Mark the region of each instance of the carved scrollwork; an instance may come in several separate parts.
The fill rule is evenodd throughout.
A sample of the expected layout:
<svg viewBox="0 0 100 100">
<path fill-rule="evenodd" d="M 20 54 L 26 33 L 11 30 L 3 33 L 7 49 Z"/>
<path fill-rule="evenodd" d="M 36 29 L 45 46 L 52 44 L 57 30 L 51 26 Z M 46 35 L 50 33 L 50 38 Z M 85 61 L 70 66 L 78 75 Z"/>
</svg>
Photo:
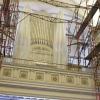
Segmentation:
<svg viewBox="0 0 100 100">
<path fill-rule="evenodd" d="M 44 73 L 40 72 L 36 72 L 36 78 L 34 79 L 39 80 L 44 80 Z"/>
<path fill-rule="evenodd" d="M 51 81 L 54 82 L 58 82 L 59 80 L 59 75 L 55 74 L 51 74 Z"/>
<path fill-rule="evenodd" d="M 28 77 L 28 71 L 24 70 L 21 70 L 20 73 L 20 78 L 25 79 L 29 78 Z"/>
<path fill-rule="evenodd" d="M 67 78 L 66 78 L 68 83 L 74 83 L 74 77 L 72 76 L 67 76 Z"/>
<path fill-rule="evenodd" d="M 3 76 L 7 77 L 11 77 L 12 69 L 8 68 L 4 68 L 3 72 Z"/>
<path fill-rule="evenodd" d="M 88 85 L 88 78 L 81 78 L 81 84 L 84 85 Z"/>
</svg>

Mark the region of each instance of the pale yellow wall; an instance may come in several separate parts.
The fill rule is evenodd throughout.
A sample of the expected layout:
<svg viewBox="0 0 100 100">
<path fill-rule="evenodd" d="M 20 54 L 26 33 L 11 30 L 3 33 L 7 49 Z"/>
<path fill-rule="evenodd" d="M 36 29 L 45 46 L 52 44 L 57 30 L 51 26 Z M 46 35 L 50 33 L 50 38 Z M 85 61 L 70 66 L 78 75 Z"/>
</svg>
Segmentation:
<svg viewBox="0 0 100 100">
<path fill-rule="evenodd" d="M 74 69 L 70 70 L 66 69 L 60 69 L 55 66 L 57 68 L 52 67 L 52 65 L 36 64 L 31 65 L 21 64 L 19 66 L 13 63 L 11 65 L 7 64 L 3 65 L 3 66 L 0 71 L 0 93 L 3 94 L 11 94 L 16 95 L 33 96 L 42 97 L 53 98 L 57 98 L 61 100 L 95 100 L 95 93 L 93 77 L 91 73 L 82 72 L 81 69 L 78 73 L 78 71 Z"/>
<path fill-rule="evenodd" d="M 31 16 L 24 13 L 20 13 L 19 21 L 24 18 L 26 18 L 19 23 L 18 22 L 17 33 L 14 48 L 14 56 L 12 57 L 17 58 L 31 60 L 42 62 L 52 63 L 63 64 L 67 64 L 67 58 L 66 37 L 66 30 L 65 23 L 57 23 L 49 22 L 50 20 L 54 20 L 52 18 L 48 19 L 48 21 L 44 17 L 44 21 L 41 16 L 41 15 L 48 16 L 52 17 L 54 15 L 49 13 L 45 10 L 41 11 L 36 10 L 35 13 L 36 14 L 40 14 L 40 16 L 41 18 L 38 17 L 38 15 Z M 39 3 L 33 2 L 21 2 L 20 5 L 20 6 L 23 6 L 18 8 L 22 11 L 28 12 L 34 14 L 34 11 L 32 11 L 33 8 L 32 3 L 37 5 Z M 64 19 L 64 13 L 63 8 L 60 12 L 59 9 L 56 15 L 57 18 Z"/>
</svg>

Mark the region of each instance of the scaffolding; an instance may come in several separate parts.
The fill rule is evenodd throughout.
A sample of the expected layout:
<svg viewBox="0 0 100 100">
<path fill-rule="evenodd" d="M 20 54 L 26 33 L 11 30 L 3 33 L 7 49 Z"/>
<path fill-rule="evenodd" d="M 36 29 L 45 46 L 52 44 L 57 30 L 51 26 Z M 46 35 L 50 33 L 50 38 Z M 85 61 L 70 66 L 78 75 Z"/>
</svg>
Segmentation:
<svg viewBox="0 0 100 100">
<path fill-rule="evenodd" d="M 79 5 L 75 5 L 67 3 L 59 2 L 60 1 L 55 1 L 49 0 L 51 1 L 43 0 L 37 0 L 40 1 L 59 7 L 68 8 L 75 8 L 72 18 L 71 23 L 68 23 L 68 29 L 67 29 L 68 31 L 66 35 L 67 35 L 68 45 L 67 44 L 68 48 L 68 61 L 70 65 L 70 66 L 74 67 L 74 64 L 77 64 L 78 68 L 80 68 L 82 64 L 83 67 L 87 67 L 91 66 L 93 72 L 95 84 L 96 96 L 96 100 L 100 100 L 100 44 L 99 42 L 96 46 L 96 43 L 94 41 L 94 36 L 91 34 L 93 33 L 97 34 L 96 33 L 99 29 L 100 31 L 100 24 L 98 28 L 98 24 L 96 27 L 94 32 L 93 29 L 93 25 L 91 25 L 92 21 L 91 21 L 97 10 L 100 9 L 100 1 L 98 0 L 91 6 L 91 9 L 87 4 L 87 0 L 86 3 L 86 7 L 81 6 L 82 0 L 81 0 Z M 77 25 L 79 13 L 78 14 L 79 10 L 80 9 L 85 9 L 84 15 L 83 17 L 80 26 L 78 23 Z M 70 31 L 71 27 L 72 23 L 73 25 L 73 19 L 76 23 L 75 28 L 73 32 Z M 71 54 L 70 56 L 72 49 L 73 45 L 76 49 L 76 50 L 73 56 Z M 88 31 L 85 31 L 85 30 L 88 26 Z M 87 15 L 86 17 L 84 16 Z M 99 21 L 98 19 L 98 21 L 97 24 Z M 72 41 L 75 40 L 74 42 Z M 83 57 L 82 55 L 83 52 Z"/>
<path fill-rule="evenodd" d="M 88 53 L 88 54 L 85 60 L 88 60 L 88 67 L 90 66 L 92 69 L 94 77 L 94 81 L 96 93 L 96 100 L 100 100 L 100 40 L 97 44 L 95 40 L 96 40 L 96 39 L 95 35 L 98 34 L 96 33 L 100 31 L 100 22 L 99 24 L 100 20 L 100 13 L 99 15 L 97 24 L 93 30 L 93 26 L 90 30 L 88 35 L 88 33 L 84 33 L 87 34 L 87 43 L 85 43 L 89 45 L 87 46 L 91 46 L 89 47 L 91 48 L 87 47 L 89 52 Z M 98 9 L 100 9 L 100 2 L 97 0 L 96 2 L 87 15 L 80 27 L 76 35 L 76 37 L 78 40 L 83 33 L 86 28 L 92 19 Z M 82 47 L 85 51 L 86 50 L 86 46 L 83 45 Z"/>
<path fill-rule="evenodd" d="M 13 46 L 15 37 L 17 22 L 18 24 L 18 14 L 20 13 L 24 13 L 31 16 L 42 19 L 43 20 L 55 23 L 67 23 L 68 27 L 67 30 L 67 34 L 66 34 L 68 42 L 67 47 L 68 45 L 68 62 L 73 68 L 75 64 L 76 64 L 78 68 L 91 66 L 92 70 L 93 68 L 93 73 L 95 82 L 96 94 L 97 100 L 100 100 L 100 61 L 100 43 L 99 43 L 96 45 L 94 41 L 94 37 L 92 34 L 92 33 L 96 33 L 100 28 L 99 26 L 96 27 L 94 32 L 94 30 L 92 24 L 91 25 L 92 21 L 91 21 L 97 10 L 100 9 L 100 1 L 98 0 L 94 4 L 90 6 L 87 4 L 88 0 L 85 1 L 86 6 L 82 6 L 82 0 L 80 2 L 78 5 L 71 4 L 57 1 L 53 0 L 37 0 L 37 1 L 49 4 L 57 7 L 68 8 L 69 8 L 74 12 L 71 20 L 61 19 L 53 17 L 36 14 L 27 12 L 19 11 L 18 10 L 18 0 L 13 1 L 9 0 L 3 0 L 3 2 L 0 6 L 0 63 L 3 63 L 2 62 L 2 57 L 5 56 L 11 57 L 13 53 Z M 80 22 L 79 14 L 79 10 L 81 9 L 85 9 L 83 19 L 82 17 Z M 76 49 L 73 55 L 71 54 L 73 46 L 76 48 Z M 71 28 L 73 23 L 74 23 L 74 28 L 75 28 L 73 32 L 71 32 Z M 25 18 L 21 20 L 21 21 L 25 19 Z M 88 30 L 88 31 L 86 30 L 87 28 Z M 1 64 L 0 65 L 1 67 Z"/>
<path fill-rule="evenodd" d="M 18 16 L 18 13 L 15 11 L 18 11 L 18 1 L 16 0 L 0 0 L 2 1 L 0 5 L 0 66 L 1 68 L 2 58 L 6 56 L 9 57 L 11 57 L 13 53 L 12 50 L 13 50 L 13 46 L 16 32 L 16 28 Z"/>
<path fill-rule="evenodd" d="M 93 69 L 94 80 L 95 84 L 94 82 L 95 86 L 96 94 L 96 100 L 100 100 L 100 42 L 96 43 L 94 41 L 95 44 L 93 48 L 91 48 L 91 50 L 89 54 L 89 55 L 85 58 L 89 60 L 89 67 L 90 65 Z M 99 31 L 100 31 L 100 28 L 98 28 L 100 25 L 96 24 L 98 25 L 92 30 L 92 35 L 96 38 L 94 35 L 95 34 Z M 99 19 L 100 21 L 100 16 Z"/>
</svg>

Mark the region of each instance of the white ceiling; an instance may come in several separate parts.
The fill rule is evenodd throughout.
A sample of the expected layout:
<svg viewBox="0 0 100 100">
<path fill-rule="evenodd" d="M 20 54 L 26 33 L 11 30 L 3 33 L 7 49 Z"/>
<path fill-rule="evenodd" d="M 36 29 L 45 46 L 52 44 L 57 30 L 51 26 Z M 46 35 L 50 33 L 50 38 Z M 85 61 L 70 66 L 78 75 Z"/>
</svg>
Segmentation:
<svg viewBox="0 0 100 100">
<path fill-rule="evenodd" d="M 31 5 L 31 9 L 35 10 L 35 11 L 40 11 L 40 10 L 43 10 L 49 12 L 49 13 L 58 13 L 61 10 L 61 8 L 56 7 L 49 5 L 45 3 L 40 3 L 40 2 L 38 2 L 36 3 L 37 0 L 19 0 L 20 4 L 22 4 L 20 6 L 22 5 L 25 6 L 25 1 L 27 5 L 27 1 L 29 5 Z M 81 6 L 86 6 L 86 1 L 88 2 L 88 5 L 91 5 L 96 2 L 96 0 L 54 0 L 54 1 L 64 2 L 65 3 L 73 4 L 73 5 L 79 5 L 81 1 Z M 79 14 L 83 16 L 84 15 L 84 12 L 85 10 L 82 9 L 81 10 L 79 10 Z M 3 0 L 0 0 L 0 4 L 2 4 Z M 74 9 L 69 9 L 70 10 L 74 11 Z M 22 2 L 24 2 L 24 4 Z M 30 4 L 29 4 L 30 1 Z M 68 11 L 68 8 L 67 8 Z M 48 0 L 47 0 L 48 1 Z M 50 0 L 49 1 L 50 1 Z"/>
<path fill-rule="evenodd" d="M 71 10 L 71 13 L 74 13 L 75 9 L 67 9 L 69 8 L 66 9 L 58 7 L 55 7 L 51 5 L 44 3 L 39 2 L 36 0 L 19 0 L 20 4 L 20 9 L 24 7 L 26 8 L 26 7 L 32 10 L 32 12 L 43 11 L 45 11 L 53 15 L 55 14 L 59 14 L 58 13 L 63 11 L 64 14 L 70 16 L 69 13 Z M 81 1 L 81 6 L 86 6 L 86 1 L 89 2 L 87 4 L 88 6 L 93 4 L 97 1 L 96 0 L 56 0 L 54 1 L 58 1 L 71 4 L 75 5 L 79 5 Z M 100 13 L 98 10 L 97 12 L 93 18 L 94 20 L 94 24 L 96 25 L 98 17 L 100 14 Z M 78 16 L 83 16 L 85 11 L 84 9 L 79 9 L 78 14 L 80 15 Z M 2 4 L 3 0 L 0 0 L 0 4 Z M 85 17 L 87 15 L 86 13 Z"/>
<path fill-rule="evenodd" d="M 36 11 L 39 11 L 42 10 L 42 11 L 46 11 L 50 13 L 56 13 L 59 12 L 60 10 L 63 10 L 61 8 L 58 7 L 55 7 L 45 3 L 38 2 L 37 0 L 20 0 L 20 3 L 21 5 L 20 6 L 22 6 L 22 5 L 25 6 L 26 5 L 29 4 L 31 8 L 32 9 Z M 64 2 L 65 3 L 73 4 L 73 5 L 79 5 L 81 1 L 81 6 L 86 6 L 86 1 L 88 2 L 87 5 L 92 5 L 93 3 L 95 3 L 96 0 L 55 0 L 55 1 Z M 81 9 L 79 10 L 79 14 L 83 16 L 85 11 L 84 9 Z M 69 10 L 72 10 L 74 12 L 75 9 L 69 9 Z M 22 2 L 24 2 L 24 4 Z M 25 4 L 25 2 L 27 3 Z M 30 1 L 30 4 L 29 4 Z M 67 10 L 68 10 L 68 7 Z M 50 1 L 50 0 L 49 0 Z M 66 10 L 66 9 L 65 10 Z M 66 11 L 65 12 L 66 12 Z"/>
</svg>

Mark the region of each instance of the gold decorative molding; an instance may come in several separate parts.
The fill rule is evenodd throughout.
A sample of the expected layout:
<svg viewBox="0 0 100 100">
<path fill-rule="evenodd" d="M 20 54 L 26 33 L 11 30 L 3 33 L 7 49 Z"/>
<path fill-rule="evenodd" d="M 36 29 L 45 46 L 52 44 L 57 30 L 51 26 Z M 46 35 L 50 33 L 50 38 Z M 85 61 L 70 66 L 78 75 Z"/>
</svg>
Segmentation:
<svg viewBox="0 0 100 100">
<path fill-rule="evenodd" d="M 74 76 L 67 76 L 66 79 L 69 84 L 74 84 Z"/>
<path fill-rule="evenodd" d="M 13 80 L 11 81 L 15 80 L 19 82 L 19 81 L 24 82 L 22 81 L 26 82 L 25 81 L 29 83 L 32 82 L 42 82 L 46 84 L 58 84 L 56 85 L 60 84 L 61 86 L 65 86 L 78 87 L 76 88 L 80 87 L 80 88 L 82 87 L 83 89 L 83 85 L 86 89 L 89 88 L 93 88 L 94 84 L 93 82 L 93 78 L 92 75 L 86 75 L 82 73 L 78 74 L 80 73 L 68 72 L 66 70 L 66 74 L 65 71 L 58 72 L 60 71 L 58 70 L 54 70 L 56 69 L 50 70 L 48 69 L 47 71 L 46 67 L 43 69 L 39 69 L 35 67 L 36 68 L 31 68 L 27 67 L 29 68 L 18 66 L 5 65 L 2 67 L 2 71 L 1 69 L 0 73 L 3 73 L 0 76 L 0 77 L 5 78 L 5 79 L 9 77 L 9 80 Z M 16 68 L 17 66 L 17 70 Z"/>
<path fill-rule="evenodd" d="M 87 75 L 82 73 L 70 72 L 62 70 L 60 71 L 55 69 L 49 70 L 46 66 L 43 68 L 39 65 L 40 68 L 38 68 L 38 64 L 36 67 L 15 66 L 11 65 L 3 65 L 3 66 L 0 71 L 0 93 L 4 93 L 4 94 L 8 93 L 12 94 L 15 93 L 15 95 L 26 95 L 28 96 L 33 95 L 37 96 L 36 95 L 40 96 L 40 95 L 44 96 L 48 96 L 55 97 L 55 96 L 60 98 L 60 100 L 63 100 L 62 97 L 68 98 L 71 94 L 71 97 L 75 98 L 79 97 L 80 98 L 91 98 L 86 100 L 94 100 L 94 95 L 91 95 L 92 91 L 94 91 L 94 89 L 93 78 L 91 74 L 87 74 Z M 86 82 L 86 77 L 88 80 L 88 85 Z M 80 100 L 84 100 L 85 99 L 78 99 Z M 63 99 L 66 100 L 68 99 Z M 69 98 L 68 100 L 70 100 Z M 76 100 L 78 100 L 77 98 Z M 5 73 L 7 74 L 4 74 Z"/>
<path fill-rule="evenodd" d="M 12 71 L 12 69 L 10 68 L 4 68 L 3 72 L 3 76 L 6 77 L 11 77 Z"/>
<path fill-rule="evenodd" d="M 19 78 L 23 79 L 27 79 L 28 77 L 28 71 L 24 70 L 20 70 L 20 73 Z"/>
<path fill-rule="evenodd" d="M 81 84 L 87 86 L 88 86 L 89 82 L 88 83 L 88 78 L 82 77 L 81 80 Z"/>
<path fill-rule="evenodd" d="M 45 80 L 44 79 L 44 73 L 42 72 L 36 72 L 36 76 L 35 79 L 41 81 Z"/>
<path fill-rule="evenodd" d="M 54 82 L 59 82 L 59 74 L 51 74 L 51 81 Z"/>
</svg>

